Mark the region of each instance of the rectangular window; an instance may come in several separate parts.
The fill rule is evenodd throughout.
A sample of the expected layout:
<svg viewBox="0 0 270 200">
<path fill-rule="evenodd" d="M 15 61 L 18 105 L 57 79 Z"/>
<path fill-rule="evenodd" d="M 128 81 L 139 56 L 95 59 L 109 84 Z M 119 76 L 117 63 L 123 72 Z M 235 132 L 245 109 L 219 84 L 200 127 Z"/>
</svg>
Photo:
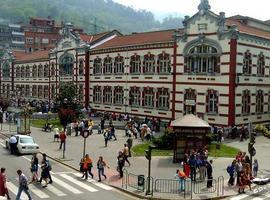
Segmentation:
<svg viewBox="0 0 270 200">
<path fill-rule="evenodd" d="M 154 68 L 155 62 L 154 55 L 146 55 L 144 58 L 144 72 L 147 73 L 153 73 L 155 72 Z"/>
<path fill-rule="evenodd" d="M 157 97 L 158 101 L 158 105 L 157 108 L 160 109 L 167 109 L 165 110 L 169 109 L 169 94 L 168 89 L 161 88 L 163 89 L 158 89 Z"/>
<path fill-rule="evenodd" d="M 101 65 L 101 60 L 102 59 L 98 58 L 94 60 L 93 69 L 94 67 L 94 74 L 97 75 L 101 74 L 102 70 Z"/>
<path fill-rule="evenodd" d="M 37 97 L 37 85 L 33 85 L 32 88 L 32 95 L 33 97 Z"/>
<path fill-rule="evenodd" d="M 93 95 L 94 100 L 93 98 L 94 103 L 101 103 L 101 94 L 102 96 L 101 91 L 101 87 L 99 86 L 95 86 L 94 89 L 94 97 Z"/>
<path fill-rule="evenodd" d="M 203 24 L 198 24 L 198 29 L 199 31 L 203 30 L 207 30 L 207 24 L 205 23 L 201 23 Z"/>
<path fill-rule="evenodd" d="M 42 44 L 49 44 L 49 39 L 47 38 L 42 38 Z"/>
<path fill-rule="evenodd" d="M 26 43 L 29 44 L 33 44 L 33 38 L 31 37 L 27 37 L 26 39 Z"/>
<path fill-rule="evenodd" d="M 38 89 L 38 98 L 43 98 L 44 97 L 43 94 L 43 86 L 40 86 L 39 84 Z"/>
<path fill-rule="evenodd" d="M 208 91 L 208 111 L 206 112 L 216 114 L 218 113 L 218 99 L 217 92 L 215 91 Z"/>
<path fill-rule="evenodd" d="M 30 86 L 28 85 L 26 85 L 26 96 L 29 97 L 30 95 Z"/>
<path fill-rule="evenodd" d="M 153 88 L 147 88 L 149 89 L 145 89 L 143 93 L 144 97 L 144 106 L 149 108 L 153 108 L 154 106 L 154 95 Z"/>
<path fill-rule="evenodd" d="M 48 98 L 49 97 L 49 93 L 48 86 L 44 86 L 44 98 Z"/>
<path fill-rule="evenodd" d="M 139 88 L 131 88 L 130 95 L 130 105 L 133 106 L 137 107 L 140 106 L 140 92 Z"/>
<path fill-rule="evenodd" d="M 130 73 L 134 73 L 137 74 L 141 72 L 141 65 L 140 56 L 138 55 L 134 56 L 131 57 L 130 68 Z"/>
<path fill-rule="evenodd" d="M 120 74 L 124 73 L 124 64 L 123 57 L 116 57 L 115 60 L 114 66 L 115 64 L 114 68 L 115 66 L 115 72 L 116 74 Z"/>
</svg>

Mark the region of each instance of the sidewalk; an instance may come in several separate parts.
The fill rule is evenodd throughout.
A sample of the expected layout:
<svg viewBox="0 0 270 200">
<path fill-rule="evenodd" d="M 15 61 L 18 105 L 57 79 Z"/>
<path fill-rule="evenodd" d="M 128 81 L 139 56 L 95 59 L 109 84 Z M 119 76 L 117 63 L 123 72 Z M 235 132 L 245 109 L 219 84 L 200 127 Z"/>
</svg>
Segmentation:
<svg viewBox="0 0 270 200">
<path fill-rule="evenodd" d="M 99 156 L 103 156 L 105 161 L 107 162 L 111 169 L 105 169 L 105 172 L 109 178 L 104 182 L 117 187 L 122 187 L 122 181 L 119 177 L 117 170 L 116 172 L 117 160 L 118 151 L 122 150 L 127 139 L 123 130 L 116 130 L 117 140 L 108 142 L 108 148 L 105 147 L 103 135 L 98 135 L 96 129 L 94 132 L 87 140 L 86 147 L 86 153 L 88 153 L 94 162 L 93 167 L 94 178 L 98 179 L 96 164 Z M 83 153 L 83 139 L 81 136 L 75 137 L 73 132 L 72 136 L 68 136 L 66 146 L 65 159 L 62 160 L 63 152 L 59 150 L 59 142 L 53 142 L 53 134 L 55 133 L 42 132 L 40 128 L 31 127 L 31 135 L 40 146 L 41 152 L 44 152 L 54 159 L 57 159 L 66 164 L 74 168 L 79 169 L 79 163 Z M 176 164 L 172 162 L 172 157 L 152 157 L 152 161 L 151 176 L 155 178 L 168 179 L 173 179 L 177 168 L 181 168 L 180 164 Z M 226 167 L 231 163 L 232 159 L 230 158 L 210 158 L 214 160 L 213 167 L 213 173 L 214 179 L 224 175 L 225 195 L 235 195 L 237 192 L 227 187 L 227 176 Z M 148 166 L 148 160 L 144 157 L 132 157 L 128 159 L 132 162 L 130 167 L 125 167 L 128 172 L 137 175 L 145 175 L 147 178 Z M 168 194 L 162 194 L 158 195 L 155 192 L 155 197 L 168 198 Z M 142 141 L 133 139 L 133 146 L 140 143 Z M 206 196 L 197 195 L 196 198 L 206 198 Z M 170 198 L 179 198 L 179 195 L 170 196 Z M 139 193 L 134 188 L 129 191 Z M 2 131 L 4 134 L 10 134 L 7 132 Z"/>
</svg>

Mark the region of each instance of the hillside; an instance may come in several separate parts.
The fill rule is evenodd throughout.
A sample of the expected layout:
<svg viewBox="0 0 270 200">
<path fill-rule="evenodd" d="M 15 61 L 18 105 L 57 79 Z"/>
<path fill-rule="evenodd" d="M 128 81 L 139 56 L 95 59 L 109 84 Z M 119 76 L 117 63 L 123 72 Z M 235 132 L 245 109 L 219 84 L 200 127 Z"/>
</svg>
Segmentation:
<svg viewBox="0 0 270 200">
<path fill-rule="evenodd" d="M 168 17 L 162 22 L 157 21 L 152 13 L 144 10 L 137 11 L 133 9 L 114 2 L 111 0 L 38 0 L 0 0 L 0 20 L 4 20 L 8 22 L 16 23 L 20 22 L 27 23 L 30 17 L 36 16 L 39 17 L 51 17 L 58 21 L 72 22 L 77 26 L 83 27 L 86 31 L 86 32 L 93 33 L 95 29 L 94 26 L 96 18 L 96 28 L 97 32 L 108 31 L 106 30 L 116 29 L 123 33 L 138 32 L 171 28 L 179 28 L 181 25 L 181 18 Z"/>
</svg>

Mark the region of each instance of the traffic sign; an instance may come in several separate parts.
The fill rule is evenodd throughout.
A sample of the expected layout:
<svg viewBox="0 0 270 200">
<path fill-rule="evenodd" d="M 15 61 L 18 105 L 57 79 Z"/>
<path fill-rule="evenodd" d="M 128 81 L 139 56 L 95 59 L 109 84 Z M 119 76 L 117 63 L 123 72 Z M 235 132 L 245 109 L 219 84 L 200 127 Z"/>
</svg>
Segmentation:
<svg viewBox="0 0 270 200">
<path fill-rule="evenodd" d="M 85 129 L 87 130 L 83 130 L 82 135 L 83 138 L 87 138 L 90 134 L 89 130 Z"/>
</svg>

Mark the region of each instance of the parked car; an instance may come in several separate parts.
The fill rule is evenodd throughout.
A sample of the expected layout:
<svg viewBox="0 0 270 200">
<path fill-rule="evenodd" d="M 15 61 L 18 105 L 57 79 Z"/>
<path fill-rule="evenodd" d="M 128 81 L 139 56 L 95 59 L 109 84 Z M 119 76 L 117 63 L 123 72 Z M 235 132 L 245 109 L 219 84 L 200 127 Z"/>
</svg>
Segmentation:
<svg viewBox="0 0 270 200">
<path fill-rule="evenodd" d="M 17 149 L 16 149 L 18 154 L 29 154 L 38 153 L 39 151 L 39 145 L 35 143 L 34 139 L 30 136 L 24 135 L 15 135 L 15 136 L 17 140 Z M 10 147 L 9 138 L 7 138 L 5 144 L 6 142 L 6 148 L 10 150 Z"/>
</svg>

